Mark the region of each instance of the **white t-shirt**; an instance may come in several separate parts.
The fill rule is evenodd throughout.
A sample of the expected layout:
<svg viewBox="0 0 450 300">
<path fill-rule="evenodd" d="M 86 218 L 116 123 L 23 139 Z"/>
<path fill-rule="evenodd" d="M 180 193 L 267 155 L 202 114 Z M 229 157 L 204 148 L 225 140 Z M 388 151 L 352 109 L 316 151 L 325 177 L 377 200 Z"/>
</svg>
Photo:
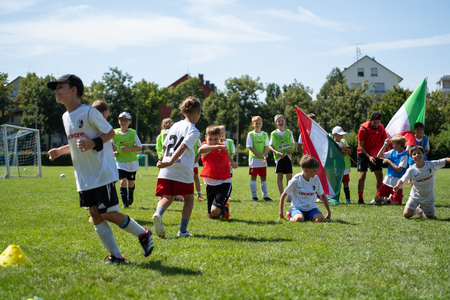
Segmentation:
<svg viewBox="0 0 450 300">
<path fill-rule="evenodd" d="M 302 144 L 302 139 L 301 134 L 299 135 L 298 144 Z"/>
<path fill-rule="evenodd" d="M 160 169 L 158 178 L 160 178 L 177 181 L 184 183 L 193 183 L 195 157 L 194 148 L 195 144 L 199 138 L 200 133 L 194 124 L 183 120 L 174 124 L 169 130 L 166 138 L 163 144 L 166 148 L 166 150 L 162 159 L 163 162 L 169 161 L 172 155 L 181 144 L 185 144 L 187 148 L 181 156 L 177 160 L 177 161 L 168 167 Z"/>
<path fill-rule="evenodd" d="M 117 168 L 128 172 L 134 172 L 139 170 L 139 161 L 137 160 L 130 162 L 120 162 L 116 160 L 116 164 Z M 135 146 L 142 146 L 141 142 L 137 134 L 135 136 Z M 126 133 L 122 133 L 120 130 L 119 133 L 121 135 L 125 135 L 128 131 Z"/>
<path fill-rule="evenodd" d="M 84 104 L 72 112 L 65 112 L 62 117 L 65 130 L 67 137 L 73 164 L 77 187 L 77 191 L 84 191 L 96 188 L 118 181 L 118 171 L 116 167 L 111 141 L 104 143 L 102 151 L 97 151 L 93 149 L 83 152 L 77 147 L 77 140 L 87 136 L 92 139 L 99 137 L 102 133 L 107 134 L 114 128 L 106 121 L 98 110 L 88 105 Z"/>
<path fill-rule="evenodd" d="M 399 179 L 400 178 L 388 176 L 386 175 L 383 181 L 384 184 L 390 187 L 395 187 Z M 404 155 L 401 159 L 399 165 L 397 165 L 405 169 L 406 168 L 408 168 L 408 155 Z M 389 158 L 392 151 L 396 151 L 392 149 L 392 150 L 382 153 L 384 158 Z M 403 184 L 400 188 L 401 189 L 403 188 Z M 402 152 L 398 154 L 400 154 L 404 152 L 403 150 Z"/>
<path fill-rule="evenodd" d="M 263 163 L 262 160 L 262 158 L 253 158 L 249 157 L 249 168 L 267 167 L 267 161 Z M 251 132 L 250 131 L 247 135 L 246 146 L 247 148 L 252 147 L 253 147 L 253 140 Z M 264 147 L 265 146 L 269 146 L 269 138 L 267 137 L 265 141 Z M 262 130 L 259 134 L 255 132 L 256 135 L 260 137 L 263 136 L 264 132 Z M 269 134 L 266 135 L 269 136 Z"/>
<path fill-rule="evenodd" d="M 319 177 L 317 176 L 306 181 L 303 176 L 303 172 L 298 174 L 297 174 L 289 181 L 287 186 L 284 192 L 288 195 L 292 195 L 292 201 L 291 205 L 289 209 L 290 211 L 295 208 L 305 212 L 317 208 L 317 204 L 315 202 L 315 195 L 316 191 L 320 196 L 324 193 L 323 189 L 321 185 Z"/>
<path fill-rule="evenodd" d="M 292 131 L 290 131 L 291 138 L 291 142 L 293 146 L 295 143 L 295 142 Z M 278 129 L 276 129 L 276 133 L 280 135 L 281 136 L 285 134 L 285 131 L 281 131 Z M 270 136 L 269 145 L 273 145 L 272 136 L 271 134 Z M 277 162 L 282 158 L 278 157 L 276 160 L 275 158 L 275 162 Z M 289 158 L 292 162 L 292 155 L 288 155 Z"/>
<path fill-rule="evenodd" d="M 228 150 L 229 139 L 227 139 L 221 142 L 224 143 L 227 147 Z M 232 153 L 236 153 L 235 145 L 233 142 L 232 146 L 232 150 L 231 153 L 234 154 Z M 234 173 L 234 169 L 232 167 L 230 170 L 230 173 Z"/>
<path fill-rule="evenodd" d="M 413 187 L 410 192 L 410 199 L 411 199 L 418 203 L 434 203 L 435 199 L 434 187 L 437 170 L 445 166 L 445 159 L 438 159 L 440 160 L 425 161 L 425 165 L 421 168 L 417 168 L 416 164 L 409 167 L 406 172 L 401 179 L 404 183 L 408 180 L 412 180 Z"/>
</svg>

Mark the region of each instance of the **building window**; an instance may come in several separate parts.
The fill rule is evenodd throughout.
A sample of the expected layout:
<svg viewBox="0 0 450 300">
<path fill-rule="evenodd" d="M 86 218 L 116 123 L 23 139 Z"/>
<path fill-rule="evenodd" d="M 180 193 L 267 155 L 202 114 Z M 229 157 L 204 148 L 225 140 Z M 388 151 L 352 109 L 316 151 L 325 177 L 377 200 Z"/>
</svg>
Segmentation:
<svg viewBox="0 0 450 300">
<path fill-rule="evenodd" d="M 353 83 L 352 86 L 357 89 L 360 88 L 361 88 L 361 83 Z"/>
<path fill-rule="evenodd" d="M 377 77 L 378 75 L 378 69 L 376 68 L 371 68 L 371 77 Z"/>
<path fill-rule="evenodd" d="M 385 87 L 384 83 L 375 83 L 376 87 L 375 85 L 375 90 L 373 91 L 378 92 L 385 92 Z"/>
<path fill-rule="evenodd" d="M 364 68 L 358 68 L 358 77 L 364 77 Z"/>
<path fill-rule="evenodd" d="M 443 81 L 443 88 L 450 88 L 450 81 Z"/>
</svg>

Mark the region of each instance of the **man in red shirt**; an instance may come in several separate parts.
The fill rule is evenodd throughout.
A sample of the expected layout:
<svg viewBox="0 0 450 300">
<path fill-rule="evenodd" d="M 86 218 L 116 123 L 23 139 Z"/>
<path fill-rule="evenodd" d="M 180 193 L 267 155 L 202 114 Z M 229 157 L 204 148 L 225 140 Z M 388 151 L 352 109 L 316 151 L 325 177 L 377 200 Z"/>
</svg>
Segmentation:
<svg viewBox="0 0 450 300">
<path fill-rule="evenodd" d="M 374 172 L 376 179 L 377 191 L 381 186 L 383 177 L 382 168 L 382 159 L 378 158 L 377 157 L 379 151 L 382 147 L 387 136 L 384 127 L 381 123 L 381 118 L 382 116 L 380 112 L 373 112 L 370 116 L 370 120 L 362 124 L 361 124 L 357 137 L 358 142 L 357 153 L 357 171 L 359 172 L 358 185 L 358 195 L 359 197 L 358 204 L 364 204 L 363 196 L 365 180 L 368 167 L 370 167 L 371 172 Z"/>
</svg>

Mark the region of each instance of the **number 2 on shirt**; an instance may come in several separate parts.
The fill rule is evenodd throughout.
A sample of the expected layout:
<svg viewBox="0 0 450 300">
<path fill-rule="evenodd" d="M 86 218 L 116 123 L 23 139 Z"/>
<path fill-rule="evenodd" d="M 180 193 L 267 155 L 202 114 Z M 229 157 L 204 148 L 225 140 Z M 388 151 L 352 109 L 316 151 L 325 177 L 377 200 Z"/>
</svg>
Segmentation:
<svg viewBox="0 0 450 300">
<path fill-rule="evenodd" d="M 171 157 L 173 154 L 181 144 L 183 142 L 184 138 L 185 137 L 181 137 L 177 144 L 178 136 L 174 135 L 171 135 L 169 138 L 170 142 L 166 150 L 166 155 L 167 157 Z M 173 148 L 173 150 L 170 149 Z"/>
</svg>

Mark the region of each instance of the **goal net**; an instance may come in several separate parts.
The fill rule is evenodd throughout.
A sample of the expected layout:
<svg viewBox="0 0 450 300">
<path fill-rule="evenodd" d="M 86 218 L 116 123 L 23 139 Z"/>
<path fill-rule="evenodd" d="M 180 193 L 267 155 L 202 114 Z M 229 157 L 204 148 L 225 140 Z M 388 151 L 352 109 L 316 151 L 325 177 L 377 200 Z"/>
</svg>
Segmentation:
<svg viewBox="0 0 450 300">
<path fill-rule="evenodd" d="M 5 124 L 0 126 L 0 178 L 21 177 L 42 177 L 41 162 L 40 139 L 39 130 Z"/>
</svg>

